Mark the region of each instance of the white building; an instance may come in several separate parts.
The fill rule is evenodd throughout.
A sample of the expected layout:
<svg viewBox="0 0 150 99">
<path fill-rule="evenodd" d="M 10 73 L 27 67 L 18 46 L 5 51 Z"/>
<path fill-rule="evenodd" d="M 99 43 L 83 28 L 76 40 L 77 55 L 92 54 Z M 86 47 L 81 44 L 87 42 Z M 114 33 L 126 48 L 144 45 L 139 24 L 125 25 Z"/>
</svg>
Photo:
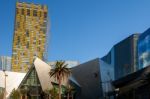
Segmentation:
<svg viewBox="0 0 150 99">
<path fill-rule="evenodd" d="M 5 56 L 0 56 L 0 70 L 4 70 L 11 71 L 11 57 Z"/>
</svg>

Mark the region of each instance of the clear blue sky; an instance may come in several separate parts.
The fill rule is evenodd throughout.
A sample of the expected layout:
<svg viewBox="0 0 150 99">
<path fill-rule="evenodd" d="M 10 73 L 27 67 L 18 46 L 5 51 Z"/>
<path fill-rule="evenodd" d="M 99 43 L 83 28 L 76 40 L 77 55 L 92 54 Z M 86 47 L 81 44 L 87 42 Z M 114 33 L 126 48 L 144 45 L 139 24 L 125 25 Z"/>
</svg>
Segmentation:
<svg viewBox="0 0 150 99">
<path fill-rule="evenodd" d="M 105 55 L 110 50 L 113 45 L 132 34 L 132 33 L 143 32 L 150 27 L 150 0 L 20 0 L 18 1 L 35 2 L 33 3 L 47 4 L 49 9 L 49 18 L 51 21 L 51 27 L 48 47 L 48 56 L 50 61 L 57 60 L 77 60 L 81 62 L 84 62 L 97 57 L 101 57 Z M 0 55 L 11 56 L 12 52 L 12 47 L 13 35 L 15 15 L 15 6 L 16 0 L 1 0 L 0 5 Z"/>
</svg>

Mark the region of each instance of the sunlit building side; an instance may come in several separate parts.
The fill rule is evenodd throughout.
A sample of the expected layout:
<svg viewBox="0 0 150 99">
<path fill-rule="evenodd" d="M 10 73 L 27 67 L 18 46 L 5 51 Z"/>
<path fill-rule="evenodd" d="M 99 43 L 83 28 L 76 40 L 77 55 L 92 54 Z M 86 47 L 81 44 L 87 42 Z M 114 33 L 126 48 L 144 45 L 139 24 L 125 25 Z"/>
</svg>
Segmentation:
<svg viewBox="0 0 150 99">
<path fill-rule="evenodd" d="M 22 72 L 26 72 L 30 68 L 34 58 L 35 55 L 43 60 L 47 59 L 46 58 L 46 44 L 48 29 L 48 19 L 47 17 L 48 9 L 46 5 L 34 4 L 33 3 L 17 2 L 16 5 L 16 12 L 15 25 L 13 41 L 12 56 L 12 69 L 13 71 Z"/>
</svg>

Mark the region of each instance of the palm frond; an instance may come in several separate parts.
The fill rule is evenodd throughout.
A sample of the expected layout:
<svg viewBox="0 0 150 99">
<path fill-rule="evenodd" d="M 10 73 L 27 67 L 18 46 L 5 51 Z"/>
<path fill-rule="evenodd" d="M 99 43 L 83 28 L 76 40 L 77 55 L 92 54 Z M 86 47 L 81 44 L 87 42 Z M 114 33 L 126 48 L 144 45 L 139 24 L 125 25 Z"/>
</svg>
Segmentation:
<svg viewBox="0 0 150 99">
<path fill-rule="evenodd" d="M 64 79 L 69 77 L 71 73 L 70 69 L 68 68 L 68 64 L 65 64 L 65 61 L 57 61 L 55 64 L 54 69 L 52 69 L 49 73 L 50 77 L 52 77 L 52 76 L 58 80 L 61 79 L 65 80 Z"/>
</svg>

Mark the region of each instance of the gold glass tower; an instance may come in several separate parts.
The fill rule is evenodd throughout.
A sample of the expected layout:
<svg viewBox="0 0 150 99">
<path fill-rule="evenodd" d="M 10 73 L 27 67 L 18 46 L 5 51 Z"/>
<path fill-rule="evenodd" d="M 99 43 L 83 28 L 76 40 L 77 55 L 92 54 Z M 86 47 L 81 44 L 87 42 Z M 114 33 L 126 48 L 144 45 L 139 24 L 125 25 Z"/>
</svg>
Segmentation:
<svg viewBox="0 0 150 99">
<path fill-rule="evenodd" d="M 42 59 L 44 59 L 44 57 L 46 53 L 46 46 L 47 28 L 47 22 L 48 24 L 47 16 L 47 12 L 48 10 L 46 5 L 33 4 L 31 3 L 17 2 L 16 5 L 16 16 L 14 34 L 13 43 L 12 66 L 12 71 L 22 72 L 26 72 L 29 69 L 33 62 L 34 56 L 36 56 Z"/>
</svg>

